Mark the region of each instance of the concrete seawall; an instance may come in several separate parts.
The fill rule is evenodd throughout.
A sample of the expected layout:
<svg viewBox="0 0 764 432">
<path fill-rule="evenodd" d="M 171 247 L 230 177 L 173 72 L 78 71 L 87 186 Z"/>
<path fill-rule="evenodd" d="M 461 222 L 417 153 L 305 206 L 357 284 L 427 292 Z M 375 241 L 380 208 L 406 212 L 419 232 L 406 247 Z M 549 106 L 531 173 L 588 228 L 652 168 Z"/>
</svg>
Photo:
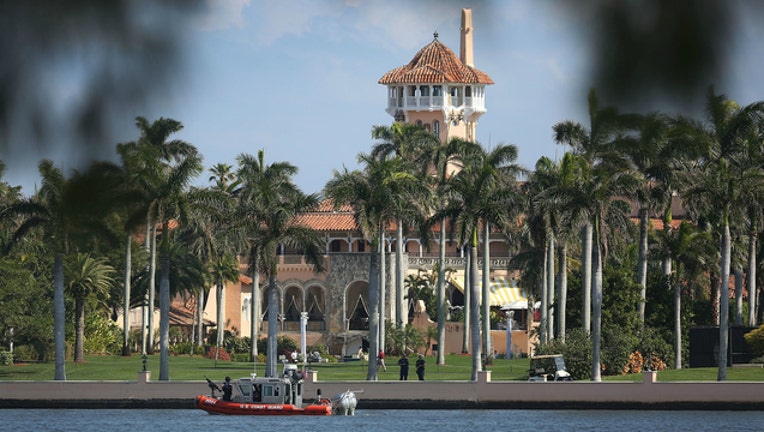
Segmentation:
<svg viewBox="0 0 764 432">
<path fill-rule="evenodd" d="M 358 409 L 441 409 L 445 408 L 554 409 L 655 409 L 663 410 L 692 409 L 764 410 L 764 382 L 656 382 L 656 372 L 645 372 L 641 382 L 590 382 L 536 383 L 516 381 L 491 382 L 491 372 L 481 372 L 476 382 L 454 381 L 357 381 L 323 382 L 312 372 L 306 377 L 305 398 L 312 399 L 319 389 L 326 398 L 349 389 L 360 392 Z M 173 408 L 182 409 L 193 408 L 193 398 L 198 394 L 208 394 L 209 390 L 205 381 L 165 382 L 150 381 L 150 372 L 140 372 L 137 381 L 111 381 L 107 382 L 77 381 L 0 381 L 0 408 Z"/>
</svg>

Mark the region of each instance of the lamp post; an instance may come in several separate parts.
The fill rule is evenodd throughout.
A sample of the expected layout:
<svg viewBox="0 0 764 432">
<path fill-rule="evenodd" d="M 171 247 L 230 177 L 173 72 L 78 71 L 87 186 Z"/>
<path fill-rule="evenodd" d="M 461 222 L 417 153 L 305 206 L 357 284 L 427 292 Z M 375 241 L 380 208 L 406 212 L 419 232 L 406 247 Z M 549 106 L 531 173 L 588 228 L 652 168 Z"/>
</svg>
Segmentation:
<svg viewBox="0 0 764 432">
<path fill-rule="evenodd" d="M 307 357 L 306 354 L 306 331 L 308 319 L 308 312 L 301 312 L 300 321 L 300 331 L 301 351 L 302 361 L 304 362 Z"/>
</svg>

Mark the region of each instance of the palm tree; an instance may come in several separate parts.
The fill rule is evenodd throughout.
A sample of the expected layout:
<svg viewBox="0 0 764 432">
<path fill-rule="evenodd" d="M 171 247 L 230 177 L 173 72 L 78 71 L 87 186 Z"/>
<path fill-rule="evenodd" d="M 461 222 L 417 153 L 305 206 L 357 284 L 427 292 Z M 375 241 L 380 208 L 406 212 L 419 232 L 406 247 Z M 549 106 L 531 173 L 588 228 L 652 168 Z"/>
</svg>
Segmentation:
<svg viewBox="0 0 764 432">
<path fill-rule="evenodd" d="M 225 163 L 217 163 L 210 168 L 209 170 L 211 174 L 209 177 L 209 181 L 214 183 L 215 187 L 219 190 L 231 193 L 239 186 L 240 182 L 236 173 L 232 171 L 232 166 Z"/>
<path fill-rule="evenodd" d="M 110 196 L 111 188 L 118 184 L 120 178 L 114 174 L 120 170 L 111 164 L 105 163 L 94 163 L 82 174 L 75 171 L 73 177 L 67 180 L 59 169 L 50 160 L 42 160 L 39 164 L 41 179 L 41 187 L 35 196 L 11 205 L 7 210 L 8 214 L 22 216 L 21 221 L 13 236 L 14 244 L 37 228 L 43 229 L 47 243 L 51 246 L 54 257 L 54 308 L 55 380 L 66 380 L 65 369 L 65 345 L 64 258 L 72 249 L 74 245 L 90 243 L 87 247 L 93 248 L 95 240 L 101 235 L 106 235 L 111 232 L 104 218 L 113 209 L 113 202 Z"/>
<path fill-rule="evenodd" d="M 372 130 L 372 138 L 378 140 L 374 145 L 370 153 L 372 157 L 377 157 L 382 154 L 399 158 L 407 164 L 411 174 L 421 176 L 424 182 L 431 175 L 428 156 L 434 147 L 439 145 L 437 138 L 420 126 L 408 123 L 395 123 L 389 127 L 383 126 L 375 126 Z M 396 259 L 395 300 L 396 317 L 394 322 L 396 327 L 401 327 L 408 321 L 403 318 L 406 311 L 404 301 L 403 230 L 404 221 L 409 223 L 427 209 L 418 204 L 428 201 L 426 196 L 411 196 L 409 200 L 400 200 L 396 202 L 396 248 L 395 255 Z M 430 190 L 424 189 L 428 194 Z"/>
<path fill-rule="evenodd" d="M 746 209 L 739 204 L 746 196 L 747 190 L 758 187 L 762 182 L 760 167 L 751 167 L 746 161 L 748 140 L 759 123 L 764 113 L 764 102 L 756 102 L 741 108 L 723 95 L 716 95 L 712 87 L 707 92 L 707 123 L 698 126 L 693 136 L 706 152 L 692 168 L 688 174 L 687 189 L 683 192 L 683 196 L 690 211 L 697 215 L 712 213 L 718 215 L 718 228 L 721 241 L 721 273 L 719 366 L 717 380 L 722 381 L 726 380 L 729 316 L 728 310 L 731 251 L 731 226 L 734 220 L 742 219 L 741 215 Z M 761 145 L 757 142 L 753 145 Z"/>
<path fill-rule="evenodd" d="M 108 259 L 101 257 L 93 257 L 87 253 L 77 253 L 65 261 L 64 268 L 66 279 L 66 290 L 75 300 L 76 333 L 74 355 L 74 362 L 84 362 L 84 356 L 85 303 L 89 297 L 94 296 L 102 299 L 109 294 L 110 286 L 115 283 L 113 276 L 115 272 L 114 268 L 108 264 Z"/>
<path fill-rule="evenodd" d="M 357 158 L 364 166 L 364 170 L 335 172 L 333 177 L 324 188 L 324 195 L 334 200 L 334 205 L 338 207 L 348 202 L 354 209 L 354 218 L 358 227 L 366 238 L 372 239 L 372 250 L 379 252 L 379 257 L 372 254 L 369 271 L 370 329 L 370 353 L 376 353 L 385 344 L 381 336 L 385 334 L 381 327 L 380 315 L 384 310 L 380 311 L 381 288 L 380 284 L 380 274 L 385 228 L 387 224 L 395 215 L 396 201 L 404 199 L 407 194 L 421 189 L 422 185 L 418 178 L 405 170 L 400 159 L 388 157 L 384 154 L 374 157 L 362 153 Z M 371 354 L 367 374 L 367 380 L 377 380 L 376 355 Z"/>
<path fill-rule="evenodd" d="M 277 206 L 283 198 L 299 192 L 290 178 L 297 172 L 297 167 L 285 162 L 278 162 L 266 165 L 264 158 L 264 151 L 260 150 L 256 158 L 248 154 L 242 154 L 237 157 L 238 165 L 237 176 L 241 188 L 235 192 L 237 203 L 234 214 L 235 227 L 234 232 L 247 241 L 247 261 L 249 266 L 248 271 L 252 274 L 251 298 L 251 341 L 250 352 L 252 361 L 256 361 L 258 355 L 257 346 L 261 315 L 260 308 L 261 304 L 260 281 L 260 276 L 264 267 L 263 256 L 263 237 L 267 230 L 263 223 L 265 215 L 270 212 L 269 207 Z"/>
<path fill-rule="evenodd" d="M 707 269 L 709 258 L 713 256 L 711 237 L 708 232 L 699 230 L 688 222 L 684 222 L 676 229 L 661 230 L 657 233 L 659 241 L 657 253 L 658 257 L 669 257 L 675 264 L 675 270 L 670 278 L 673 286 L 674 294 L 674 350 L 675 362 L 674 366 L 677 370 L 682 368 L 682 350 L 681 299 L 683 283 L 688 283 L 692 275 L 704 274 Z"/>
<path fill-rule="evenodd" d="M 508 208 L 513 208 L 516 201 L 513 187 L 516 175 L 523 171 L 514 161 L 517 157 L 517 148 L 512 145 L 499 145 L 489 152 L 484 150 L 479 144 L 463 141 L 458 144 L 462 169 L 452 177 L 449 187 L 452 196 L 445 208 L 434 215 L 432 220 L 441 220 L 445 218 L 452 221 L 452 226 L 457 230 L 460 242 L 468 246 L 470 264 L 468 274 L 471 289 L 469 309 L 470 317 L 470 338 L 472 342 L 472 381 L 477 380 L 477 373 L 482 369 L 481 326 L 485 328 L 485 321 L 480 321 L 480 294 L 477 290 L 479 285 L 477 266 L 477 247 L 481 229 L 485 224 L 494 223 L 499 226 L 507 225 Z M 489 303 L 488 288 L 486 283 L 483 294 L 483 302 Z M 488 314 L 484 312 L 484 320 L 489 320 Z"/>
<path fill-rule="evenodd" d="M 139 116 L 136 120 L 136 126 L 140 132 L 140 136 L 137 141 L 118 145 L 118 152 L 123 156 L 123 160 L 130 160 L 131 177 L 135 182 L 137 188 L 147 194 L 146 198 L 142 200 L 145 205 L 146 242 L 150 252 L 149 271 L 150 275 L 148 296 L 148 324 L 141 327 L 148 330 L 148 343 L 147 352 L 151 355 L 154 351 L 154 323 L 156 255 L 157 257 L 156 242 L 157 222 L 159 218 L 159 197 L 160 191 L 173 164 L 177 164 L 185 158 L 200 158 L 195 147 L 188 142 L 169 138 L 183 129 L 181 122 L 173 119 L 161 117 L 150 123 L 145 117 Z"/>
<path fill-rule="evenodd" d="M 620 198 L 625 196 L 636 188 L 636 181 L 630 174 L 624 161 L 617 156 L 618 143 L 624 138 L 623 128 L 632 124 L 633 118 L 619 114 L 615 108 L 609 107 L 600 108 L 594 90 L 590 90 L 588 98 L 590 126 L 588 130 L 580 124 L 568 121 L 556 124 L 553 128 L 556 143 L 569 145 L 575 153 L 583 156 L 589 165 L 587 172 L 591 174 L 582 184 L 582 189 L 590 200 L 590 205 L 580 211 L 582 216 L 590 224 L 593 238 L 591 262 L 592 274 L 582 274 L 582 280 L 587 281 L 591 276 L 592 302 L 592 340 L 593 344 L 592 367 L 592 381 L 601 381 L 600 354 L 601 310 L 602 304 L 602 274 L 604 259 L 608 253 L 608 222 L 614 222 L 614 213 L 623 203 Z M 588 294 L 584 286 L 584 327 L 588 325 L 589 319 L 586 310 L 588 306 Z M 587 268 L 586 261 L 589 257 L 583 256 L 583 268 Z M 585 226 L 587 234 L 589 229 Z"/>
</svg>

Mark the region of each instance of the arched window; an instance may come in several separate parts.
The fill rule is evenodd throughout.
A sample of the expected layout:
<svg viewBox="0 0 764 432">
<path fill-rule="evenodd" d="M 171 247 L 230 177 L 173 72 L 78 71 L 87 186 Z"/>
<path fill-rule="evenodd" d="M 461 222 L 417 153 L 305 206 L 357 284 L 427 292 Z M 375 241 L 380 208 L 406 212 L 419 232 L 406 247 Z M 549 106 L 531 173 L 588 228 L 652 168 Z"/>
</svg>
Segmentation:
<svg viewBox="0 0 764 432">
<path fill-rule="evenodd" d="M 421 85 L 420 88 L 421 96 L 429 96 L 430 94 L 430 87 L 426 85 Z"/>
<path fill-rule="evenodd" d="M 440 124 L 438 120 L 435 120 L 433 123 L 433 133 L 437 136 L 439 136 L 440 128 Z"/>
<path fill-rule="evenodd" d="M 423 126 L 423 122 L 421 120 L 417 120 L 416 123 L 417 126 L 421 127 Z"/>
</svg>

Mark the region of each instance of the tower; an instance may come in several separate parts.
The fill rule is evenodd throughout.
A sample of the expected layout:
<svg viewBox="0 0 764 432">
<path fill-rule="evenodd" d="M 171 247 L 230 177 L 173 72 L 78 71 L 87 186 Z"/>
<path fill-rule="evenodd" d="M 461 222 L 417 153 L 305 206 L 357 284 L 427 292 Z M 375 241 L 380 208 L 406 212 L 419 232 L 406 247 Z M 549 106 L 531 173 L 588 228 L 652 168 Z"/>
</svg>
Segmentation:
<svg viewBox="0 0 764 432">
<path fill-rule="evenodd" d="M 433 41 L 421 49 L 408 64 L 389 71 L 380 78 L 379 83 L 387 86 L 387 112 L 398 122 L 415 123 L 434 133 L 443 143 L 455 137 L 475 142 L 477 122 L 480 116 L 486 112 L 485 101 L 485 87 L 494 83 L 488 75 L 474 67 L 472 14 L 470 9 L 462 9 L 460 57 L 439 41 L 437 32 L 435 32 Z"/>
</svg>

